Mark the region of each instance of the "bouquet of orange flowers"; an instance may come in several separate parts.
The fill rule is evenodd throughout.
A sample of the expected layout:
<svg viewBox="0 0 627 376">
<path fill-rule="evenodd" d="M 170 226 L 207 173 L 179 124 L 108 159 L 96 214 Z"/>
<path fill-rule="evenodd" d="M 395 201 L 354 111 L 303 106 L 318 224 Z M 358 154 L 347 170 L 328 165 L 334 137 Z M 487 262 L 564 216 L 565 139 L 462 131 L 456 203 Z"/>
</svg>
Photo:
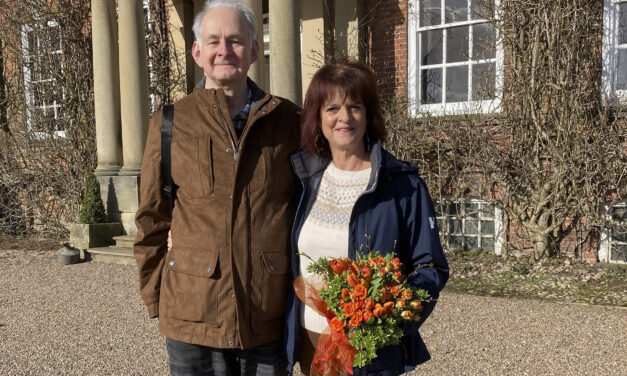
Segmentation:
<svg viewBox="0 0 627 376">
<path fill-rule="evenodd" d="M 428 291 L 410 286 L 402 272 L 402 262 L 392 254 L 382 256 L 377 250 L 364 255 L 358 255 L 355 261 L 345 258 L 320 258 L 309 265 L 307 270 L 311 273 L 322 277 L 322 285 L 315 286 L 300 277 L 294 282 L 296 293 L 302 301 L 327 318 L 329 326 L 319 339 L 311 371 L 322 374 L 328 372 L 330 368 L 336 372 L 352 374 L 352 366 L 361 367 L 370 363 L 376 356 L 376 350 L 385 346 L 399 343 L 403 334 L 402 321 L 418 320 L 422 302 L 430 299 Z"/>
</svg>

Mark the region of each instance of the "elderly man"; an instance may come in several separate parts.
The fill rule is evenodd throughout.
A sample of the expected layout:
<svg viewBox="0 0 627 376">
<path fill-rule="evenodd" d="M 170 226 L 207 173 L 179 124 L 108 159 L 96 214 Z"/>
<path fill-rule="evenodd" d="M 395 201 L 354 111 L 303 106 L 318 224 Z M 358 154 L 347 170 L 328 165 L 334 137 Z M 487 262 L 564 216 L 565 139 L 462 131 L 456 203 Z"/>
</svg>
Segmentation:
<svg viewBox="0 0 627 376">
<path fill-rule="evenodd" d="M 171 375 L 218 375 L 247 374 L 268 375 L 285 374 L 285 359 L 281 341 L 289 265 L 289 237 L 294 209 L 291 204 L 294 187 L 289 158 L 299 146 L 299 108 L 287 100 L 264 93 L 247 75 L 250 65 L 258 58 L 259 48 L 255 39 L 255 17 L 249 7 L 241 1 L 215 0 L 206 3 L 194 21 L 195 39 L 191 53 L 205 76 L 199 87 L 174 105 L 171 151 L 171 177 L 178 188 L 172 216 L 169 211 L 168 201 L 162 190 L 164 177 L 161 168 L 161 112 L 156 113 L 151 122 L 142 166 L 140 206 L 136 216 L 138 232 L 133 252 L 138 264 L 141 295 L 151 317 L 159 317 L 159 329 L 165 335 Z M 171 229 L 173 243 L 169 252 L 165 246 Z"/>
</svg>

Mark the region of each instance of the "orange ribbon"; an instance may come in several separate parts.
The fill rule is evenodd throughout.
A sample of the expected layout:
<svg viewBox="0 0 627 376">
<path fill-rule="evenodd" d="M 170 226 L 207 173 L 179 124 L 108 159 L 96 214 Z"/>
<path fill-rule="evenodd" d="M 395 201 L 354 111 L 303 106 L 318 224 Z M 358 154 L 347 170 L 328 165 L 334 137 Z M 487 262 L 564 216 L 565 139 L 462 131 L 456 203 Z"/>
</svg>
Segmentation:
<svg viewBox="0 0 627 376">
<path fill-rule="evenodd" d="M 319 291 L 322 283 L 318 286 L 311 283 L 300 276 L 294 281 L 294 288 L 297 295 L 301 301 L 326 318 L 329 325 L 320 336 L 315 350 L 311 367 L 311 374 L 315 376 L 338 375 L 342 375 L 353 374 L 352 364 L 357 351 L 348 341 L 348 339 L 343 330 L 339 331 L 335 331 L 331 329 L 331 320 L 336 316 L 333 312 L 327 308 L 326 302 L 320 298 Z"/>
</svg>

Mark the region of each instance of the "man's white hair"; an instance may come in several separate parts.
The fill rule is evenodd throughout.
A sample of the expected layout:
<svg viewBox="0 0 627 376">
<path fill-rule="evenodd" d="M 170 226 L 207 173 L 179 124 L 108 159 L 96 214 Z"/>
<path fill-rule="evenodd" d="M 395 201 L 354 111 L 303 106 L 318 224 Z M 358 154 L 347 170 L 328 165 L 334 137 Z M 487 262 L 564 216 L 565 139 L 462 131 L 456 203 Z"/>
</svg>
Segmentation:
<svg viewBox="0 0 627 376">
<path fill-rule="evenodd" d="M 202 46 L 201 39 L 202 22 L 206 13 L 212 9 L 219 8 L 230 8 L 239 12 L 244 18 L 248 27 L 248 30 L 251 43 L 255 40 L 256 32 L 256 18 L 254 13 L 250 7 L 244 2 L 240 0 L 207 0 L 204 4 L 202 10 L 195 16 L 192 28 L 195 36 L 195 40 Z"/>
</svg>

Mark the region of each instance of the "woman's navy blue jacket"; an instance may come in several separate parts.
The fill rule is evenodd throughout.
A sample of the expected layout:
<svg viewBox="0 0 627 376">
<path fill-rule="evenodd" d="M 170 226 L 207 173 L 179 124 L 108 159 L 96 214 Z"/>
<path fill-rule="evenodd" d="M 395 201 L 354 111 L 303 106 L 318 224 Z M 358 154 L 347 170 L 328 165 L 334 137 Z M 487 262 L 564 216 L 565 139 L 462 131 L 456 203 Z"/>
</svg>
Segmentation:
<svg viewBox="0 0 627 376">
<path fill-rule="evenodd" d="M 448 265 L 441 247 L 433 205 L 424 181 L 419 177 L 416 166 L 399 160 L 381 147 L 379 141 L 371 148 L 371 176 L 365 192 L 358 198 L 352 211 L 349 226 L 349 258 L 354 259 L 361 246 L 367 244 L 366 235 L 370 236 L 370 249 L 379 251 L 383 254 L 395 252 L 404 264 L 406 276 L 416 269 L 416 273 L 409 277 L 410 285 L 427 290 L 433 298 L 437 299 L 449 276 Z M 354 376 L 369 375 L 396 375 L 413 370 L 415 366 L 431 358 L 418 332 L 418 328 L 434 309 L 435 302 L 423 303 L 420 321 L 408 323 L 401 344 L 379 349 L 377 358 L 368 366 L 354 369 Z M 292 157 L 292 164 L 295 172 L 302 184 L 292 235 L 292 275 L 294 279 L 300 274 L 297 242 L 307 211 L 314 199 L 324 171 L 330 161 L 303 150 Z M 286 324 L 285 337 L 289 372 L 298 359 L 298 352 L 300 348 L 300 301 L 295 294 L 291 283 L 286 304 Z"/>
</svg>

